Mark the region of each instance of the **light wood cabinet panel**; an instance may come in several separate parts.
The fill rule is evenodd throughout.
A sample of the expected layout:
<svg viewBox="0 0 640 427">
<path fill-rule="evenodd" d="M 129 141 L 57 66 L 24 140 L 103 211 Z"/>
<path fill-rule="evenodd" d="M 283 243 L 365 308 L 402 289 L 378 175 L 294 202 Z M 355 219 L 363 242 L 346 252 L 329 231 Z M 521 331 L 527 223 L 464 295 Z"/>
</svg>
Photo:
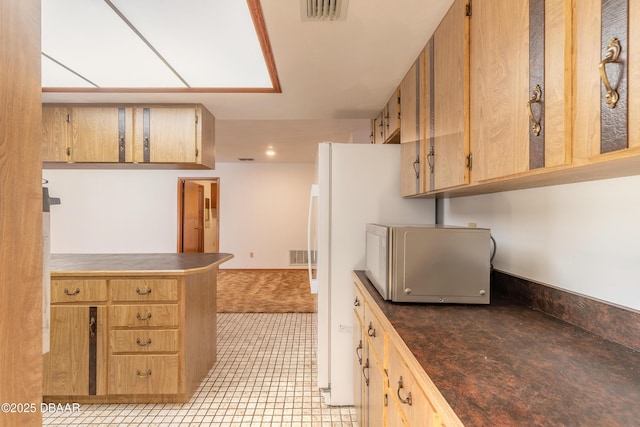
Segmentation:
<svg viewBox="0 0 640 427">
<path fill-rule="evenodd" d="M 136 144 L 135 161 L 139 163 L 147 162 L 154 163 L 195 163 L 197 147 L 196 136 L 196 113 L 195 108 L 169 107 L 148 107 L 135 109 L 135 139 L 142 143 Z"/>
<path fill-rule="evenodd" d="M 42 110 L 42 161 L 57 162 L 66 162 L 70 160 L 71 149 L 69 143 L 69 124 L 70 118 L 68 110 L 66 107 L 51 106 L 43 105 Z"/>
<path fill-rule="evenodd" d="M 366 356 L 364 351 L 365 339 L 363 332 L 362 318 L 356 312 L 354 315 L 353 349 L 354 347 L 353 360 L 353 373 L 354 395 L 354 406 L 358 422 L 360 426 L 367 426 L 366 411 L 364 410 L 366 403 L 366 385 L 363 379 L 363 364 Z"/>
<path fill-rule="evenodd" d="M 529 33 L 523 30 L 529 27 L 529 4 L 527 0 L 517 0 L 506 2 L 498 0 L 473 1 L 473 25 L 471 25 L 471 127 L 472 177 L 474 181 L 481 181 L 499 177 L 503 177 L 528 170 L 529 155 L 528 138 L 528 119 L 525 108 L 529 97 Z"/>
<path fill-rule="evenodd" d="M 108 393 L 114 395 L 123 395 L 140 394 L 145 395 L 156 394 L 175 394 L 179 393 L 178 374 L 178 355 L 146 355 L 142 356 L 132 355 L 116 355 L 110 357 L 109 366 L 109 380 Z"/>
<path fill-rule="evenodd" d="M 174 304 L 150 304 L 146 305 L 112 305 L 110 308 L 110 327 L 130 327 L 134 328 L 147 327 L 177 327 L 179 323 L 178 306 Z"/>
<path fill-rule="evenodd" d="M 433 37 L 434 48 L 433 52 L 434 110 L 433 114 L 434 178 L 434 190 L 449 188 L 468 183 L 469 177 L 466 159 L 469 153 L 469 19 L 465 14 L 467 0 L 456 0 L 436 30 Z"/>
<path fill-rule="evenodd" d="M 43 355 L 43 394 L 54 396 L 102 395 L 106 393 L 106 322 L 105 307 L 94 307 L 96 315 L 92 315 L 91 308 L 87 306 L 65 305 L 51 306 L 51 343 L 50 352 Z"/>
<path fill-rule="evenodd" d="M 439 417 L 433 406 L 407 366 L 395 345 L 390 344 L 388 349 L 389 351 L 389 387 L 392 392 L 392 394 L 409 425 L 435 426 L 440 425 Z"/>
<path fill-rule="evenodd" d="M 426 192 L 429 187 L 430 176 L 427 172 L 427 136 L 427 97 L 425 91 L 425 80 L 426 54 L 423 50 L 400 84 L 402 118 L 400 124 L 401 162 L 401 195 L 406 197 Z"/>
<path fill-rule="evenodd" d="M 382 372 L 382 367 L 373 358 L 369 357 L 369 367 L 368 372 L 369 376 L 368 393 L 368 397 L 367 401 L 368 405 L 368 425 L 371 427 L 382 427 L 386 426 L 386 406 L 385 401 L 388 397 L 386 395 L 384 375 Z"/>
<path fill-rule="evenodd" d="M 141 329 L 139 330 L 112 330 L 110 333 L 110 351 L 113 353 L 137 353 L 160 352 L 178 352 L 179 348 L 178 338 L 178 330 L 159 330 Z"/>
<path fill-rule="evenodd" d="M 638 26 L 640 19 L 637 2 L 606 2 L 591 0 L 575 2 L 573 18 L 574 34 L 574 101 L 573 160 L 577 163 L 596 161 L 615 155 L 620 156 L 637 155 L 640 144 L 639 131 L 640 105 L 639 92 L 640 82 L 640 50 L 636 42 L 640 33 Z M 601 62 L 612 89 L 620 96 L 618 102 L 610 107 L 605 100 L 606 91 L 600 71 Z M 607 54 L 607 50 L 614 38 L 618 41 L 620 50 L 618 58 L 609 63 L 604 60 Z M 615 15 L 615 23 L 606 17 Z M 628 7 L 628 14 L 621 6 Z"/>
<path fill-rule="evenodd" d="M 115 279 L 110 281 L 110 288 L 111 300 L 115 302 L 126 301 L 136 302 L 137 301 L 178 301 L 178 283 L 176 279 Z"/>
<path fill-rule="evenodd" d="M 119 128 L 119 124 L 122 120 L 120 107 L 83 107 L 75 106 L 70 109 L 71 119 L 71 157 L 73 162 L 107 162 L 116 163 L 120 161 L 121 142 Z M 122 145 L 123 151 L 131 153 L 131 144 Z M 125 111 L 129 117 L 129 124 L 131 115 L 130 111 Z M 126 158 L 131 159 L 130 153 Z"/>
<path fill-rule="evenodd" d="M 393 93 L 386 105 L 384 118 L 385 122 L 384 137 L 385 143 L 400 143 L 401 111 L 401 93 L 398 87 Z"/>
<path fill-rule="evenodd" d="M 363 324 L 366 337 L 371 346 L 371 351 L 376 359 L 381 363 L 384 361 L 384 350 L 386 339 L 385 333 L 380 321 L 373 313 L 371 310 L 365 310 L 365 315 Z"/>
<path fill-rule="evenodd" d="M 84 279 L 67 279 L 63 280 L 51 280 L 51 303 L 93 302 L 105 302 L 107 299 L 107 284 L 106 280 Z"/>
</svg>

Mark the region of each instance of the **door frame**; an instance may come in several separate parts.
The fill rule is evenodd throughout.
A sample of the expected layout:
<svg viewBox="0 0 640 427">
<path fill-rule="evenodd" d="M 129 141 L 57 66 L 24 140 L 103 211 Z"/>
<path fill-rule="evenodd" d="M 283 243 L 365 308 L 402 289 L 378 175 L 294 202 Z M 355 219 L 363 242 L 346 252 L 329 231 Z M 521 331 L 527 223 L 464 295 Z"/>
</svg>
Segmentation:
<svg viewBox="0 0 640 427">
<path fill-rule="evenodd" d="M 182 253 L 183 229 L 183 203 L 184 197 L 183 186 L 183 182 L 190 181 L 203 181 L 208 182 L 211 184 L 216 184 L 217 188 L 215 196 L 215 201 L 211 199 L 211 205 L 216 207 L 216 228 L 215 232 L 216 238 L 216 246 L 219 252 L 220 248 L 220 177 L 178 177 L 177 188 L 177 208 L 178 212 L 177 219 L 177 252 Z"/>
</svg>

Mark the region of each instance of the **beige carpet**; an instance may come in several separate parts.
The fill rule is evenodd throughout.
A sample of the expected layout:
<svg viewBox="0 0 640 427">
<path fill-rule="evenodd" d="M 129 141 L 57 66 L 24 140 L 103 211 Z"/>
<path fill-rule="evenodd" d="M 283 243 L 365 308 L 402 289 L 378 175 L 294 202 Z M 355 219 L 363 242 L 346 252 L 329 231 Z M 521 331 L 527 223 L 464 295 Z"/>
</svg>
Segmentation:
<svg viewBox="0 0 640 427">
<path fill-rule="evenodd" d="M 277 313 L 294 312 L 305 313 L 317 311 L 316 295 L 310 293 L 307 270 L 235 270 L 221 269 L 218 273 L 217 308 L 219 313 Z"/>
</svg>

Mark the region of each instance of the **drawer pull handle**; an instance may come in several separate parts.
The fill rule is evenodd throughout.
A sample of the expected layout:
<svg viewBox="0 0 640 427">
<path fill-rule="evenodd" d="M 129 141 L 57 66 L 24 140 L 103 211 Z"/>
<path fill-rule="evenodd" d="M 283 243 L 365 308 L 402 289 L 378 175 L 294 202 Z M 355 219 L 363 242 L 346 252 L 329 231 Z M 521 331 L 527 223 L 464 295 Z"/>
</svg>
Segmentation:
<svg viewBox="0 0 640 427">
<path fill-rule="evenodd" d="M 148 369 L 144 374 L 139 371 L 140 370 L 136 370 L 136 376 L 141 377 L 147 377 L 151 376 L 152 372 L 151 369 Z"/>
<path fill-rule="evenodd" d="M 619 58 L 621 50 L 621 46 L 619 40 L 616 38 L 612 38 L 609 42 L 605 58 L 599 63 L 599 68 L 601 79 L 606 90 L 605 101 L 609 108 L 615 108 L 616 105 L 619 99 L 619 95 L 617 91 L 611 87 L 606 70 L 606 64 L 616 62 Z"/>
<path fill-rule="evenodd" d="M 145 295 L 150 294 L 152 290 L 151 289 L 150 287 L 146 287 L 148 288 L 144 291 L 141 291 L 139 287 L 136 288 L 136 293 L 140 295 Z"/>
<path fill-rule="evenodd" d="M 139 320 L 148 320 L 152 317 L 152 313 L 147 313 L 145 317 L 143 317 L 139 314 L 141 313 L 136 313 L 136 318 Z"/>
<path fill-rule="evenodd" d="M 397 397 L 401 403 L 406 404 L 410 406 L 412 406 L 412 397 L 411 392 L 408 393 L 405 399 L 403 399 L 400 395 L 400 390 L 403 389 L 403 383 L 402 376 L 400 376 L 398 383 Z"/>
<path fill-rule="evenodd" d="M 64 294 L 69 296 L 73 296 L 78 294 L 80 293 L 80 289 L 78 288 L 76 288 L 74 292 L 69 292 L 68 288 L 64 288 Z"/>
<path fill-rule="evenodd" d="M 370 360 L 366 359 L 365 363 L 362 368 L 362 374 L 365 380 L 365 385 L 368 386 L 369 384 L 369 379 L 365 373 L 365 369 L 368 369 L 369 367 L 369 361 Z"/>
<path fill-rule="evenodd" d="M 371 337 L 375 337 L 375 329 L 373 327 L 371 322 L 369 323 L 367 334 Z"/>
<path fill-rule="evenodd" d="M 136 344 L 139 346 L 144 347 L 150 345 L 152 342 L 151 338 L 149 338 L 145 341 L 147 342 L 141 342 L 140 338 L 137 338 L 136 340 Z"/>
<path fill-rule="evenodd" d="M 89 331 L 90 335 L 92 338 L 96 336 L 96 318 L 94 317 L 90 317 Z"/>
<path fill-rule="evenodd" d="M 356 307 L 360 306 L 360 302 L 358 298 L 359 297 L 355 297 L 354 303 L 354 307 L 355 305 Z"/>
<path fill-rule="evenodd" d="M 540 121 L 536 119 L 533 111 L 532 104 L 537 103 L 541 103 L 542 97 L 542 90 L 540 85 L 536 85 L 529 100 L 527 104 L 529 115 L 531 123 L 531 129 L 534 135 L 535 136 L 539 136 L 541 131 Z"/>
<path fill-rule="evenodd" d="M 356 349 L 356 354 L 358 358 L 359 364 L 362 365 L 362 341 L 361 339 L 358 346 Z"/>
</svg>

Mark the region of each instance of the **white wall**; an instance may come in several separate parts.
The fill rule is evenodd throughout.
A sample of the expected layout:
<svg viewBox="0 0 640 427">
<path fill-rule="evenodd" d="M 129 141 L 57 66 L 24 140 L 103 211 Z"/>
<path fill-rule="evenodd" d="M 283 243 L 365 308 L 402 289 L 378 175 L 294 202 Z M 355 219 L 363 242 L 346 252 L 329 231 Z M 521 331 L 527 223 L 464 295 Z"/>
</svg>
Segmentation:
<svg viewBox="0 0 640 427">
<path fill-rule="evenodd" d="M 497 242 L 498 249 L 494 263 L 495 268 L 516 275 L 635 309 L 640 309 L 640 199 L 640 176 L 630 177 L 453 199 L 445 200 L 445 223 L 451 225 L 465 225 L 475 221 L 479 227 L 489 227 Z"/>
<path fill-rule="evenodd" d="M 62 204 L 51 208 L 51 253 L 134 253 L 155 252 L 166 253 L 177 252 L 177 177 L 220 177 L 220 252 L 234 253 L 235 258 L 222 265 L 222 268 L 289 268 L 289 249 L 306 249 L 306 227 L 309 190 L 314 177 L 314 164 L 262 163 L 249 164 L 233 163 L 218 163 L 214 171 L 156 170 L 43 170 L 43 178 L 48 179 L 51 197 L 61 197 Z M 249 252 L 254 252 L 254 258 L 249 257 Z"/>
</svg>

